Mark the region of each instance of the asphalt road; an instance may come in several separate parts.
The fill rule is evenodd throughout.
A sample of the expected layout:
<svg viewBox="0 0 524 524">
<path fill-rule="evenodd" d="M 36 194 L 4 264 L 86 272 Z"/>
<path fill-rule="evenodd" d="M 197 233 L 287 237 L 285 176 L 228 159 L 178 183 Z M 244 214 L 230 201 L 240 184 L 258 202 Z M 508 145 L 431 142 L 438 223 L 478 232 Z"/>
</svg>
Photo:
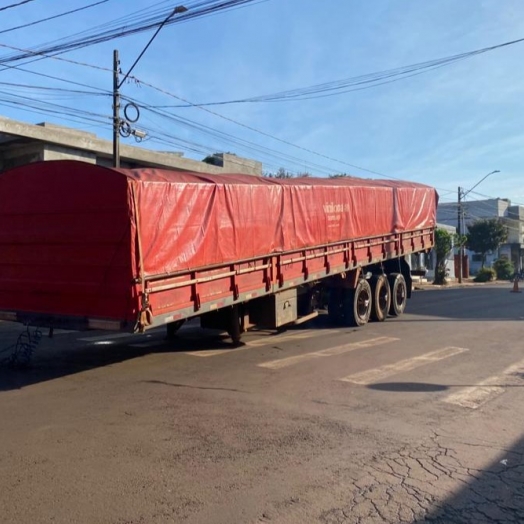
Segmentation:
<svg viewBox="0 0 524 524">
<path fill-rule="evenodd" d="M 321 319 L 285 333 L 249 332 L 242 347 L 233 350 L 224 338 L 189 327 L 182 331 L 175 348 L 166 344 L 159 333 L 134 337 L 110 337 L 103 333 L 56 333 L 54 339 L 42 338 L 31 370 L 22 373 L 0 368 L 0 523 L 216 524 L 257 523 L 520 523 L 524 521 L 524 294 L 509 293 L 511 286 L 492 285 L 457 289 L 416 291 L 404 316 L 358 329 L 333 329 Z M 21 327 L 0 323 L 0 350 L 15 341 Z"/>
</svg>

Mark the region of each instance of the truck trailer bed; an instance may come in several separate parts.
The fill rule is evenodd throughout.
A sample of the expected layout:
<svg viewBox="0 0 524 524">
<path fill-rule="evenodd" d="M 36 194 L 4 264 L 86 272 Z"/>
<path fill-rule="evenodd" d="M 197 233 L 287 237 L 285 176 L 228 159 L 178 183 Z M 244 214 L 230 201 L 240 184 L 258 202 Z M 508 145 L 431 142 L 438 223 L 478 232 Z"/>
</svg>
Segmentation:
<svg viewBox="0 0 524 524">
<path fill-rule="evenodd" d="M 438 195 L 434 189 L 417 183 L 360 179 L 350 177 L 331 179 L 303 178 L 282 180 L 244 175 L 216 175 L 157 169 L 113 169 L 76 161 L 46 161 L 17 168 L 0 173 L 0 318 L 58 327 L 124 329 L 144 329 L 283 290 L 361 266 L 394 259 L 432 247 Z"/>
</svg>

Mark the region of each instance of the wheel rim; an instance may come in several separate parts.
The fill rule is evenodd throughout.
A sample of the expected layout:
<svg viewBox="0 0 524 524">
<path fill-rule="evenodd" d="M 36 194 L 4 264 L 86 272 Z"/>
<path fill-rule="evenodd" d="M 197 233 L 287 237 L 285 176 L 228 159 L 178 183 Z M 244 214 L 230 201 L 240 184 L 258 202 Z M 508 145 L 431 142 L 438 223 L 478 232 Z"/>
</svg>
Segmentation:
<svg viewBox="0 0 524 524">
<path fill-rule="evenodd" d="M 402 282 L 397 286 L 396 295 L 396 302 L 398 306 L 399 307 L 403 307 L 404 303 L 405 303 L 406 291 L 405 287 Z"/>
<path fill-rule="evenodd" d="M 387 287 L 384 285 L 379 291 L 378 303 L 380 308 L 382 311 L 386 311 L 388 307 L 389 303 L 389 295 Z"/>
<path fill-rule="evenodd" d="M 358 316 L 362 319 L 366 319 L 371 299 L 369 293 L 365 289 L 360 291 L 357 300 L 357 312 Z"/>
</svg>

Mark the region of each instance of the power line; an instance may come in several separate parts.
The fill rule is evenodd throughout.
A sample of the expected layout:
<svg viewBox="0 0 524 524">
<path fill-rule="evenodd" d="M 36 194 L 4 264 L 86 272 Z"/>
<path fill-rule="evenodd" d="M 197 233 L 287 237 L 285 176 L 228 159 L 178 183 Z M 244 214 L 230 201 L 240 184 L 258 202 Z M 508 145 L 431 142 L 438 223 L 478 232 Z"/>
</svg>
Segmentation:
<svg viewBox="0 0 524 524">
<path fill-rule="evenodd" d="M 172 106 L 156 106 L 165 108 L 170 107 L 177 108 L 190 107 L 197 105 L 202 107 L 209 106 L 249 103 L 299 101 L 321 98 L 372 88 L 408 78 L 449 65 L 456 62 L 505 47 L 524 42 L 524 38 L 519 39 L 471 51 L 387 70 L 367 74 L 291 90 L 283 91 L 266 95 L 261 95 L 247 98 L 205 103 L 176 105 Z"/>
<path fill-rule="evenodd" d="M 110 0 L 100 0 L 100 1 L 72 10 L 55 15 L 32 22 L 3 30 L 0 30 L 0 34 L 2 34 L 24 28 L 29 27 L 45 22 L 59 18 L 64 16 L 82 11 L 105 3 Z"/>
<path fill-rule="evenodd" d="M 90 95 L 97 96 L 106 95 L 106 93 L 102 93 L 89 90 L 82 90 L 68 89 L 56 87 L 40 86 L 8 82 L 0 82 L 0 85 L 19 88 L 23 89 L 39 91 L 51 91 L 63 93 L 75 94 Z"/>
<path fill-rule="evenodd" d="M 80 33 L 86 35 L 81 38 L 71 39 L 66 37 L 47 45 L 47 47 L 35 48 L 29 53 L 19 53 L 0 59 L 0 63 L 4 64 L 25 59 L 38 54 L 51 54 L 62 53 L 127 36 L 150 30 L 161 24 L 173 9 L 169 8 L 161 11 L 157 10 L 154 15 L 147 18 L 141 17 L 138 23 L 126 24 L 89 35 L 84 34 L 89 32 Z M 211 15 L 223 11 L 236 9 L 252 3 L 263 3 L 271 0 L 203 0 L 186 2 L 188 11 L 168 21 L 166 25 L 185 22 L 193 19 Z"/>
<path fill-rule="evenodd" d="M 93 86 L 83 83 L 70 80 L 64 78 L 51 75 L 22 68 L 21 66 L 3 65 L 4 69 L 0 70 L 11 69 L 23 72 L 42 77 L 78 86 L 100 91 L 102 93 L 111 95 L 113 93 L 111 91 Z M 96 65 L 91 67 L 97 67 Z"/>
<path fill-rule="evenodd" d="M 206 108 L 193 104 L 185 99 L 130 75 L 128 79 L 136 81 L 140 85 L 146 86 L 163 94 L 185 102 L 208 113 L 245 128 L 262 135 L 307 152 L 326 159 L 347 165 L 347 166 L 371 173 L 381 177 L 398 180 L 402 179 L 388 175 L 339 160 L 292 143 L 260 130 L 246 124 L 244 124 Z M 90 68 L 111 72 L 111 70 L 107 68 L 56 56 L 44 56 L 44 57 Z M 1 47 L 8 47 L 29 53 L 33 55 L 40 55 L 41 53 L 31 51 L 4 44 L 0 44 Z M 152 111 L 156 108 L 153 107 L 136 100 L 132 100 Z M 5 66 L 17 69 L 17 66 Z M 333 170 L 327 171 L 331 174 Z M 304 161 L 300 160 L 301 164 Z M 228 136 L 233 137 L 233 135 Z"/>
<path fill-rule="evenodd" d="M 29 3 L 36 0 L 23 0 L 15 4 L 13 4 L 0 8 L 0 11 L 3 11 L 16 7 Z"/>
<path fill-rule="evenodd" d="M 129 77 L 138 81 L 139 84 L 149 87 L 154 90 L 176 99 L 181 100 L 190 105 L 217 117 L 266 137 L 314 155 L 332 161 L 382 177 L 401 181 L 401 178 L 386 175 L 377 171 L 372 170 L 331 157 L 288 141 L 275 136 L 269 133 L 262 131 L 251 126 L 240 122 L 211 110 L 193 103 L 184 98 L 169 92 L 163 89 L 143 81 L 135 77 Z"/>
</svg>

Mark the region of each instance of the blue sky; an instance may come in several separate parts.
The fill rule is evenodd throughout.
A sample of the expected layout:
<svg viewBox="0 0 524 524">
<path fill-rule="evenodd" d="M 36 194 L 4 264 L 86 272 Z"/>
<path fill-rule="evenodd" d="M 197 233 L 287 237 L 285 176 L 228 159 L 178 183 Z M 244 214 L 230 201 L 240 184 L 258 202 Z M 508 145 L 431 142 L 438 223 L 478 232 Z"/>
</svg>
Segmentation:
<svg viewBox="0 0 524 524">
<path fill-rule="evenodd" d="M 196 107 L 168 109 L 178 120 L 166 119 L 143 108 L 137 126 L 147 130 L 151 138 L 140 145 L 153 149 L 181 151 L 188 157 L 198 159 L 217 151 L 228 151 L 261 160 L 268 172 L 283 167 L 292 172 L 307 171 L 318 176 L 343 172 L 365 177 L 377 177 L 357 166 L 393 177 L 426 183 L 438 188 L 443 202 L 456 200 L 457 185 L 469 189 L 491 170 L 500 169 L 475 189 L 483 195 L 509 198 L 524 205 L 524 95 L 524 42 L 464 60 L 420 75 L 370 89 L 302 101 L 214 106 L 207 111 Z M 437 0 L 429 3 L 418 0 L 322 0 L 269 0 L 239 9 L 164 27 L 134 71 L 135 77 L 165 91 L 195 103 L 228 100 L 263 95 L 390 69 L 473 50 L 524 37 L 524 5 L 521 0 Z M 96 7 L 30 28 L 1 33 L 6 29 L 91 3 L 95 0 L 70 0 L 66 2 L 38 0 L 4 11 L 0 19 L 0 44 L 27 49 L 94 27 L 143 8 L 176 6 L 180 3 L 139 0 L 110 0 Z M 29 122 L 49 121 L 92 131 L 108 139 L 111 135 L 111 97 L 107 94 L 100 96 L 38 91 L 1 85 L 0 115 Z M 110 91 L 112 87 L 112 72 L 46 59 L 22 66 L 33 73 L 3 68 L 0 81 L 27 85 L 82 89 L 77 86 L 33 74 L 38 72 Z M 60 56 L 109 69 L 112 65 L 112 50 L 119 48 L 123 72 L 129 68 L 153 32 L 149 32 L 74 51 Z M 43 114 L 19 105 L 5 104 L 6 95 L 16 101 L 18 96 L 36 98 L 82 110 L 96 113 L 96 122 L 66 119 L 50 110 Z M 176 98 L 130 82 L 122 87 L 122 94 L 148 105 L 180 104 Z M 0 59 L 13 54 L 12 49 L 0 47 Z M 0 8 L 17 2 L 0 0 Z M 471 193 L 469 199 L 483 198 Z"/>
</svg>

